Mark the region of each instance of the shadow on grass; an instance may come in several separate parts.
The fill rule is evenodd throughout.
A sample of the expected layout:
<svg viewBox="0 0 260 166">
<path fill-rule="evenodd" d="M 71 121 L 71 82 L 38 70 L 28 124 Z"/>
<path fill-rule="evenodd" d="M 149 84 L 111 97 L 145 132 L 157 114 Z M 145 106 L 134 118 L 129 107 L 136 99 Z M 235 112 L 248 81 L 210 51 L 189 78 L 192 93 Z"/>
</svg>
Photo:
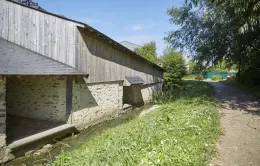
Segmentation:
<svg viewBox="0 0 260 166">
<path fill-rule="evenodd" d="M 260 115 L 260 106 L 259 99 L 258 99 L 255 97 L 251 96 L 248 94 L 243 93 L 238 89 L 227 85 L 222 82 L 210 82 L 210 84 L 214 86 L 216 95 L 220 100 L 222 104 L 222 108 L 224 109 L 243 110 L 247 112 L 248 113 L 255 115 Z"/>
</svg>

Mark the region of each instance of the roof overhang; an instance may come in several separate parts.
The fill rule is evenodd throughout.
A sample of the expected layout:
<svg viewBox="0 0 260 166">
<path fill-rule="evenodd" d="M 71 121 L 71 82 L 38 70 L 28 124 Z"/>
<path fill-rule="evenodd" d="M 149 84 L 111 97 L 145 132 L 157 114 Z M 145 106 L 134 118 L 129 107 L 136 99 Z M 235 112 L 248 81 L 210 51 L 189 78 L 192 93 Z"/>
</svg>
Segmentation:
<svg viewBox="0 0 260 166">
<path fill-rule="evenodd" d="M 124 82 L 124 86 L 141 85 L 144 84 L 144 80 L 138 76 L 126 76 Z"/>
<path fill-rule="evenodd" d="M 76 23 L 79 28 L 81 28 L 85 29 L 85 32 L 94 37 L 105 42 L 116 49 L 129 54 L 138 59 L 144 63 L 146 63 L 150 65 L 163 72 L 165 72 L 165 69 L 164 69 L 160 66 L 154 63 L 153 63 L 139 55 L 127 48 L 121 44 L 112 39 L 106 35 L 100 32 L 94 28 L 90 26 L 85 23 L 68 18 L 63 16 L 46 11 L 37 9 L 32 7 L 21 4 L 21 3 L 10 0 L 6 0 L 8 1 L 19 5 L 24 7 L 39 11 L 40 12 L 54 16 L 62 19 Z"/>
<path fill-rule="evenodd" d="M 62 63 L 58 61 L 37 53 L 30 50 L 17 45 L 6 40 L 2 38 L 0 38 L 0 75 L 57 75 L 57 76 L 61 75 L 68 76 L 81 76 L 88 77 L 89 74 L 85 72 L 81 71 L 66 64 Z"/>
<path fill-rule="evenodd" d="M 121 44 L 112 39 L 104 34 L 93 28 L 87 25 L 85 25 L 85 28 L 79 27 L 78 28 L 83 30 L 83 32 L 87 35 L 97 39 L 103 42 L 108 44 L 110 46 L 116 49 L 122 51 L 120 52 L 126 53 L 133 56 L 133 57 L 137 59 L 143 63 L 145 63 L 152 66 L 157 69 L 161 71 L 165 72 L 165 69 L 154 63 L 141 56 L 137 54 L 133 51 L 132 51 Z"/>
</svg>

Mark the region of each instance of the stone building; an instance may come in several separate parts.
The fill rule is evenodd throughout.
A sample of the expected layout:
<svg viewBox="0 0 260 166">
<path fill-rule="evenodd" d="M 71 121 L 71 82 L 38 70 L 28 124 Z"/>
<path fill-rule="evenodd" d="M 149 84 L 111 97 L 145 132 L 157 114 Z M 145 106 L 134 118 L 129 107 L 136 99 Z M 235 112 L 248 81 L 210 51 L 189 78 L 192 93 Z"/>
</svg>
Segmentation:
<svg viewBox="0 0 260 166">
<path fill-rule="evenodd" d="M 136 105 L 142 105 L 151 101 L 154 92 L 161 91 L 163 76 L 163 69 L 145 59 L 98 31 L 84 23 L 79 22 L 35 8 L 28 7 L 18 3 L 7 0 L 0 0 L 0 120 L 0 158 L 2 163 L 10 159 L 14 153 L 25 147 L 27 143 L 33 140 L 36 141 L 42 137 L 46 137 L 50 134 L 54 135 L 60 130 L 67 130 L 68 133 L 72 127 L 80 131 L 105 120 L 118 117 L 123 112 L 123 104 Z"/>
</svg>

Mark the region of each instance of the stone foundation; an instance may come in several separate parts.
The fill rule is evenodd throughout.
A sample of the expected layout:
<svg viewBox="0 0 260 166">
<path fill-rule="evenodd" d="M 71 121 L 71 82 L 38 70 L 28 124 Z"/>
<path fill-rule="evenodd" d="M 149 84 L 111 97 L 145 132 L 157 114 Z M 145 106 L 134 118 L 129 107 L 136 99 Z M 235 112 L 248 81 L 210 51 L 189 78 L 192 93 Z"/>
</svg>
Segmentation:
<svg viewBox="0 0 260 166">
<path fill-rule="evenodd" d="M 153 98 L 153 96 L 154 94 L 162 91 L 162 83 L 157 83 L 155 84 L 150 84 L 144 85 L 141 87 L 141 91 L 142 97 L 144 104 L 152 102 Z"/>
<path fill-rule="evenodd" d="M 10 152 L 6 145 L 6 113 L 17 117 L 17 118 L 21 117 L 58 122 L 73 124 L 78 130 L 82 130 L 94 125 L 110 119 L 118 117 L 122 110 L 123 102 L 123 92 L 124 94 L 124 99 L 136 105 L 148 103 L 152 101 L 152 97 L 155 92 L 161 91 L 161 84 L 153 84 L 137 86 L 123 87 L 123 81 L 108 82 L 100 83 L 83 83 L 72 77 L 56 76 L 24 76 L 19 78 L 14 76 L 4 79 L 0 79 L 0 163 L 10 159 Z M 16 131 L 9 128 L 9 133 L 11 129 L 16 136 Z"/>
<path fill-rule="evenodd" d="M 135 85 L 129 86 L 125 86 L 123 87 L 124 91 L 123 97 L 124 101 L 124 103 L 136 105 L 143 105 L 152 102 L 153 96 L 156 93 L 162 91 L 162 85 L 161 83 L 157 83 L 158 84 Z"/>
<path fill-rule="evenodd" d="M 23 76 L 19 78 L 14 76 L 15 77 L 8 77 L 6 87 L 7 85 L 7 114 L 23 117 L 35 119 L 45 120 L 52 121 L 67 122 L 66 109 L 66 77 L 46 76 Z"/>
<path fill-rule="evenodd" d="M 76 125 L 77 129 L 82 130 L 106 120 L 113 118 L 118 116 L 119 112 L 122 108 L 123 88 L 122 83 L 124 82 L 121 81 L 117 82 L 112 82 L 93 84 L 79 83 L 73 82 L 73 89 L 72 106 L 71 123 Z"/>
<path fill-rule="evenodd" d="M 6 82 L 5 78 L 0 78 L 0 148 L 4 147 L 6 145 L 5 141 L 6 133 L 5 128 L 6 130 L 6 104 L 5 99 L 6 91 L 6 87 L 5 89 Z"/>
<path fill-rule="evenodd" d="M 0 76 L 0 163 L 1 163 L 5 162 L 9 160 L 14 157 L 10 154 L 10 150 L 7 148 L 6 143 L 6 103 L 5 99 L 6 93 L 6 78 L 1 78 Z"/>
</svg>

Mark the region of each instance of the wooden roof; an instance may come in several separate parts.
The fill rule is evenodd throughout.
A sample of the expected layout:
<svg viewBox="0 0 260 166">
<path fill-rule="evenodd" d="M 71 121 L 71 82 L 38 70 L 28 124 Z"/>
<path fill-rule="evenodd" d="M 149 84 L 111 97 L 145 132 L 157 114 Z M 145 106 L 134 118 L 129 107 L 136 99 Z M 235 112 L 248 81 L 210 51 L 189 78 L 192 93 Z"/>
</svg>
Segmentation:
<svg viewBox="0 0 260 166">
<path fill-rule="evenodd" d="M 162 71 L 165 71 L 165 69 L 141 56 L 137 54 L 133 51 L 127 48 L 121 44 L 112 39 L 101 32 L 88 25 L 85 23 L 81 22 L 59 15 L 46 11 L 35 8 L 28 6 L 25 5 L 15 1 L 9 0 L 5 0 L 7 1 L 15 3 L 28 8 L 42 12 L 46 14 L 47 14 L 60 18 L 73 22 L 78 24 L 79 27 L 81 27 L 85 28 L 85 31 L 86 33 L 91 35 L 91 36 L 103 41 L 104 42 L 108 44 L 112 47 L 123 52 L 133 56 L 135 58 L 143 62 L 144 63 L 148 64 Z"/>
<path fill-rule="evenodd" d="M 6 40 L 0 37 L 0 75 L 79 75 L 88 76 L 88 74 L 65 64 L 37 53 L 17 45 Z"/>
</svg>

